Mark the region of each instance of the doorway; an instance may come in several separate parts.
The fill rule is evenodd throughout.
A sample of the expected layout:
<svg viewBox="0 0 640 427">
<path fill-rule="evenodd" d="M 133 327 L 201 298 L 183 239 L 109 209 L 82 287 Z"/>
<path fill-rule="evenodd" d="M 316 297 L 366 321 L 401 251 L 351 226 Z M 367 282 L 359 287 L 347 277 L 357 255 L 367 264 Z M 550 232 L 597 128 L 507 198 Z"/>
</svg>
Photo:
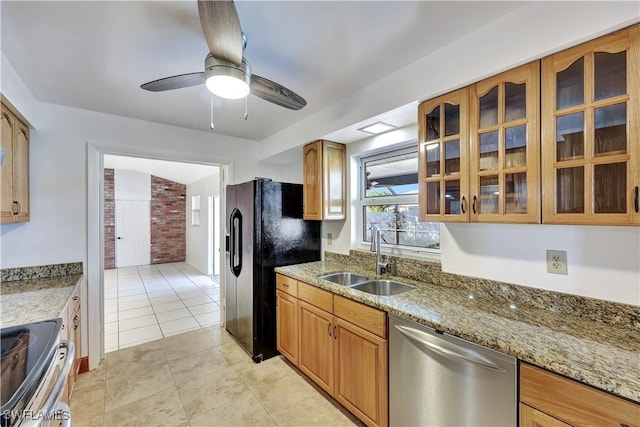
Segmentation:
<svg viewBox="0 0 640 427">
<path fill-rule="evenodd" d="M 214 228 L 219 225 L 214 201 L 220 192 L 220 165 L 206 165 L 123 156 L 105 155 L 103 171 L 104 241 L 103 279 L 104 337 L 103 348 L 106 353 L 148 341 L 219 324 L 221 317 L 219 280 L 214 280 L 215 250 L 219 245 L 220 231 Z M 202 199 L 203 205 L 192 202 Z"/>
</svg>

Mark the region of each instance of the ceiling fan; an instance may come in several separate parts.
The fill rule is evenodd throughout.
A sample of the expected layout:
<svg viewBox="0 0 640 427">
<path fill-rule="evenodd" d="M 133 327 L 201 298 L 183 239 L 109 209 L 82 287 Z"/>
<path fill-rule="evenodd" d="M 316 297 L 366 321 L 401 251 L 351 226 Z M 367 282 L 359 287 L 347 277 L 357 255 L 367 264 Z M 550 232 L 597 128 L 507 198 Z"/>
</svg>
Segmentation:
<svg viewBox="0 0 640 427">
<path fill-rule="evenodd" d="M 141 85 L 142 89 L 155 92 L 181 88 L 204 84 L 214 94 L 227 99 L 240 99 L 251 93 L 265 100 L 289 109 L 298 110 L 305 106 L 306 102 L 301 96 L 281 85 L 270 80 L 252 73 L 249 65 L 243 57 L 243 52 L 246 45 L 246 37 L 241 28 L 235 5 L 232 0 L 214 1 L 208 1 L 198 0 L 198 10 L 201 26 L 210 51 L 205 59 L 204 72 L 189 73 L 158 79 Z"/>
</svg>

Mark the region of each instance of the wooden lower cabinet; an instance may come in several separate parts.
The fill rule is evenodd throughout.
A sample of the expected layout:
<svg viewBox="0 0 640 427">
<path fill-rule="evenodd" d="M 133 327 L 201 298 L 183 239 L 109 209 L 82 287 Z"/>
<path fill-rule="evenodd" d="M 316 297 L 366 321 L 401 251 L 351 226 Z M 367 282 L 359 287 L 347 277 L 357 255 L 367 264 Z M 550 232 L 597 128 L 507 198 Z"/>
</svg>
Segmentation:
<svg viewBox="0 0 640 427">
<path fill-rule="evenodd" d="M 68 376 L 65 388 L 60 399 L 65 403 L 69 403 L 71 399 L 80 368 L 81 354 L 81 323 L 80 287 L 77 286 L 61 314 L 62 322 L 62 329 L 60 335 L 60 340 L 68 340 L 74 343 L 75 353 L 70 357 L 73 357 L 73 364 Z"/>
<path fill-rule="evenodd" d="M 335 399 L 365 422 L 372 425 L 388 425 L 388 383 L 387 340 L 364 330 L 350 323 L 338 318 L 337 320 L 336 347 L 335 353 L 337 370 L 335 384 Z"/>
<path fill-rule="evenodd" d="M 626 427 L 640 427 L 640 405 L 631 402 L 603 391 L 531 365 L 520 362 L 520 427 L 572 426 L 577 427 L 605 426 Z"/>
<path fill-rule="evenodd" d="M 277 348 L 283 355 L 295 365 L 298 366 L 299 344 L 299 334 L 298 330 L 299 320 L 299 304 L 298 299 L 285 292 L 278 290 L 276 295 L 277 313 Z"/>
<path fill-rule="evenodd" d="M 334 344 L 333 334 L 334 320 L 333 315 L 303 301 L 300 301 L 300 356 L 299 369 L 330 395 L 334 394 L 335 375 L 333 351 Z"/>
<path fill-rule="evenodd" d="M 386 313 L 302 282 L 292 283 L 284 276 L 278 275 L 277 281 L 278 321 L 278 347 L 282 354 L 320 387 L 366 424 L 374 426 L 388 426 L 388 352 L 386 322 Z M 297 325 L 292 311 L 295 303 L 297 301 L 298 310 Z M 291 336 L 297 334 L 298 350 L 297 357 L 293 350 L 295 339 Z M 295 289 L 298 298 L 293 297 L 287 290 Z"/>
<path fill-rule="evenodd" d="M 521 403 L 520 406 L 520 427 L 570 427 L 569 425 L 540 411 Z"/>
</svg>

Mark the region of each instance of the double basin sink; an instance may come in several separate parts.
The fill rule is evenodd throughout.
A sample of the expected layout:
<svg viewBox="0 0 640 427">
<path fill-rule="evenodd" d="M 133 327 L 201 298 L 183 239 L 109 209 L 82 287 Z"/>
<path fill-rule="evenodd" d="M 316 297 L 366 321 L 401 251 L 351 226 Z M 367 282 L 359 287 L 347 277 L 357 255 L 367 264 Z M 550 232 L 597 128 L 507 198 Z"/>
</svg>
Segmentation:
<svg viewBox="0 0 640 427">
<path fill-rule="evenodd" d="M 381 279 L 371 279 L 365 276 L 354 273 L 346 272 L 340 272 L 319 276 L 319 279 L 325 280 L 357 290 L 379 296 L 387 296 L 400 294 L 415 289 L 415 286 L 391 280 Z"/>
</svg>

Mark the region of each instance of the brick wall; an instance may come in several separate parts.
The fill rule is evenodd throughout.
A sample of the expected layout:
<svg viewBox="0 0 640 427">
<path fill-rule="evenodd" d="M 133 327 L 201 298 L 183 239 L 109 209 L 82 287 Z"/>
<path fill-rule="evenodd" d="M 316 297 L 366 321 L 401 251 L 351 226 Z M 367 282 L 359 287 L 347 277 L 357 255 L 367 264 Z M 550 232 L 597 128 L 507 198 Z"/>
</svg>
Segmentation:
<svg viewBox="0 0 640 427">
<path fill-rule="evenodd" d="M 151 175 L 151 182 L 151 264 L 186 261 L 186 185 Z"/>
<path fill-rule="evenodd" d="M 114 187 L 114 169 L 104 169 L 104 254 L 104 269 L 111 269 L 115 268 L 115 210 Z"/>
</svg>

